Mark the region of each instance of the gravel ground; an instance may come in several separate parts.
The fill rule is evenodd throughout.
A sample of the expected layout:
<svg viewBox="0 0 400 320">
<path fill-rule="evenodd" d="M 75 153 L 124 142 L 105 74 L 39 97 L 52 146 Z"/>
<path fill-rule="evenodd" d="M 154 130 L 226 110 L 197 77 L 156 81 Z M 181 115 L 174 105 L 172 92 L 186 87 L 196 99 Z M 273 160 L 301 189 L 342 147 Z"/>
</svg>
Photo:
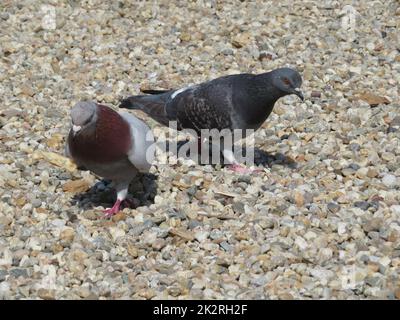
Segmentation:
<svg viewBox="0 0 400 320">
<path fill-rule="evenodd" d="M 103 1 L 46 1 L 55 12 L 55 26 L 41 1 L 21 1 L 3 0 L 0 5 L 0 197 L 0 299 L 154 299 L 221 298 L 252 299 L 400 299 L 400 124 L 399 101 L 400 57 L 400 1 L 266 1 L 254 3 L 234 1 L 160 1 L 107 3 Z M 174 88 L 233 73 L 266 71 L 283 66 L 292 66 L 301 71 L 306 99 L 303 104 L 293 95 L 280 100 L 268 120 L 256 134 L 258 162 L 265 173 L 249 176 L 236 175 L 223 168 L 182 162 L 168 166 L 155 163 L 149 175 L 139 177 L 130 190 L 140 205 L 135 209 L 125 209 L 111 220 L 104 219 L 100 209 L 111 206 L 114 195 L 108 184 L 87 172 L 77 170 L 61 156 L 70 124 L 69 108 L 80 99 L 92 99 L 115 107 L 120 97 L 139 92 L 140 88 Z M 147 117 L 146 122 L 157 132 L 164 130 Z M 354 11 L 343 12 L 344 5 L 352 3 Z"/>
</svg>

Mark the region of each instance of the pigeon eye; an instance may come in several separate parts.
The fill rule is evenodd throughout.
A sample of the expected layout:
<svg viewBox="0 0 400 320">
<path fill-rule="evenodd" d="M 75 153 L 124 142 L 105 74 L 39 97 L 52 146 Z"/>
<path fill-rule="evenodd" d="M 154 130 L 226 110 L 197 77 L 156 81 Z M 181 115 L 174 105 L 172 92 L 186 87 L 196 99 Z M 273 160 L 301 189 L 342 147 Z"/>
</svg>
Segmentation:
<svg viewBox="0 0 400 320">
<path fill-rule="evenodd" d="M 282 80 L 284 84 L 289 86 L 290 84 L 290 82 L 288 78 L 283 78 Z"/>
</svg>

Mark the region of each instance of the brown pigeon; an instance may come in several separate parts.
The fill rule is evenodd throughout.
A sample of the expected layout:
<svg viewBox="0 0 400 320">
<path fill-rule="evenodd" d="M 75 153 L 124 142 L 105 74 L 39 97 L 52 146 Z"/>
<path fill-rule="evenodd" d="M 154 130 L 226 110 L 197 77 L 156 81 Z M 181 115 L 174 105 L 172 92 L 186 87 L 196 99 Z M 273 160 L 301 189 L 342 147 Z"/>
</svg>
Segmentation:
<svg viewBox="0 0 400 320">
<path fill-rule="evenodd" d="M 117 194 L 117 199 L 112 208 L 105 210 L 106 217 L 110 217 L 119 211 L 121 203 L 127 198 L 129 184 L 138 172 L 148 172 L 154 159 L 154 148 L 151 147 L 154 142 L 154 137 L 149 127 L 143 122 L 129 113 L 123 112 L 119 113 L 106 106 L 90 102 L 79 102 L 71 109 L 72 127 L 67 138 L 66 153 L 79 166 L 84 167 L 98 175 L 113 181 Z"/>
</svg>

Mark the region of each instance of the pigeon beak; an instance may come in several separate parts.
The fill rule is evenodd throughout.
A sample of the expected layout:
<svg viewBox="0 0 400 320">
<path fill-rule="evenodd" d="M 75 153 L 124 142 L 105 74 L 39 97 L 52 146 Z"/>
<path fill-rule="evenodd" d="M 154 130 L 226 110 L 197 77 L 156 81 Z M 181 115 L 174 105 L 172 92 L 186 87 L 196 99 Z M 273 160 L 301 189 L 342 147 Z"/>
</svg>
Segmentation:
<svg viewBox="0 0 400 320">
<path fill-rule="evenodd" d="M 81 129 L 81 126 L 73 125 L 72 128 L 73 133 L 74 137 Z"/>
<path fill-rule="evenodd" d="M 302 92 L 301 92 L 300 88 L 295 88 L 293 93 L 297 95 L 302 101 L 304 101 L 304 97 Z"/>
</svg>

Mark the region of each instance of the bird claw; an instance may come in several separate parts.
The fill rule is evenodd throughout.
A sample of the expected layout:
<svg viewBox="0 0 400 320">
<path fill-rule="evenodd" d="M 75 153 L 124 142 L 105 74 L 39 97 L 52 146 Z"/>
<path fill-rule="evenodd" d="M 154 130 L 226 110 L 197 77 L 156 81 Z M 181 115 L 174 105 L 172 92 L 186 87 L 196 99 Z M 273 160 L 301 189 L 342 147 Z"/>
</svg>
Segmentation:
<svg viewBox="0 0 400 320">
<path fill-rule="evenodd" d="M 228 169 L 237 173 L 243 174 L 247 174 L 258 173 L 264 172 L 263 170 L 259 169 L 254 169 L 246 168 L 246 167 L 239 164 L 232 164 L 228 166 Z"/>
<path fill-rule="evenodd" d="M 107 208 L 109 209 L 104 210 L 104 213 L 106 218 L 110 218 L 114 215 L 118 213 L 120 211 L 120 207 L 121 201 L 119 200 L 117 200 L 113 206 L 112 208 Z"/>
</svg>

